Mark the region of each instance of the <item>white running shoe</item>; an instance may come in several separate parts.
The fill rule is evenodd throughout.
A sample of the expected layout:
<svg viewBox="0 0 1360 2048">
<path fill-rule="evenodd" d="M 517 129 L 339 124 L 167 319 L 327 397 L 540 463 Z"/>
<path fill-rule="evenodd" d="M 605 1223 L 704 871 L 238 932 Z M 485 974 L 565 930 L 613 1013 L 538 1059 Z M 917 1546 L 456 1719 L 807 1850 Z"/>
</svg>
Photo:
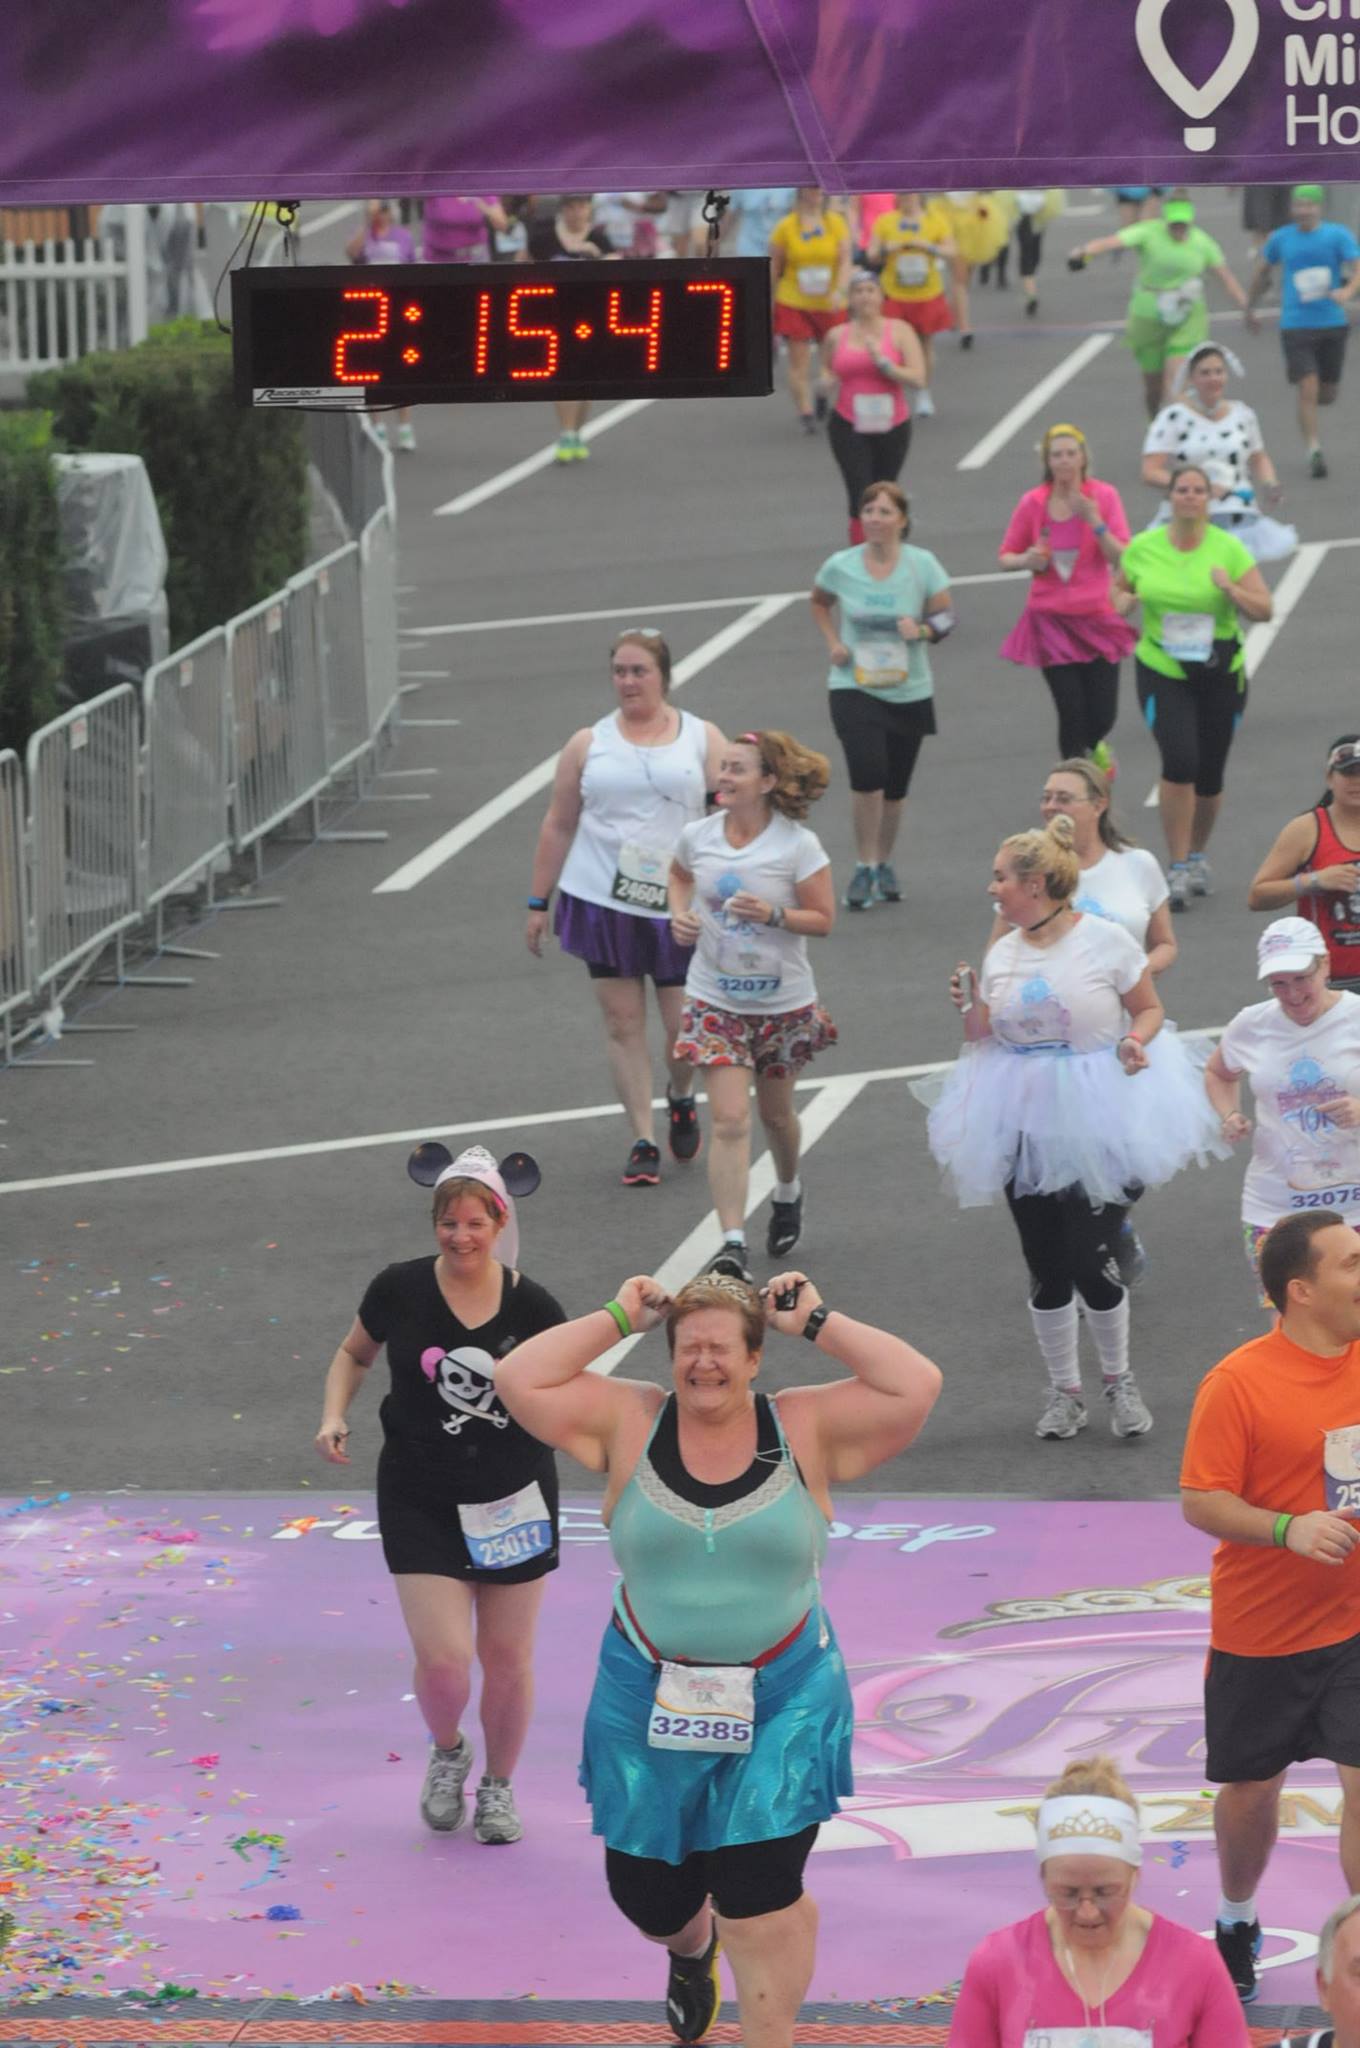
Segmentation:
<svg viewBox="0 0 1360 2048">
<path fill-rule="evenodd" d="M 933 417 L 936 413 L 936 407 L 930 392 L 926 387 L 917 391 L 912 402 L 913 411 L 917 417 Z"/>
<path fill-rule="evenodd" d="M 1153 1419 L 1137 1388 L 1131 1372 L 1105 1382 L 1102 1395 L 1110 1409 L 1110 1428 L 1115 1436 L 1123 1438 L 1146 1434 L 1153 1428 Z"/>
<path fill-rule="evenodd" d="M 452 1748 L 432 1746 L 421 1795 L 420 1808 L 422 1817 L 428 1827 L 439 1832 L 456 1832 L 466 1823 L 467 1811 L 464 1796 L 464 1786 L 473 1762 L 473 1753 L 465 1735 L 460 1734 L 458 1745 Z"/>
<path fill-rule="evenodd" d="M 1214 890 L 1212 871 L 1204 853 L 1192 853 L 1189 858 L 1188 868 L 1190 892 L 1196 896 L 1207 897 L 1212 895 Z"/>
<path fill-rule="evenodd" d="M 1036 1436 L 1046 1439 L 1070 1439 L 1088 1425 L 1088 1413 L 1079 1393 L 1065 1388 L 1055 1387 L 1050 1389 L 1048 1400 L 1035 1429 Z"/>
<path fill-rule="evenodd" d="M 473 1829 L 475 1839 L 482 1844 L 510 1844 L 521 1839 L 523 1832 L 522 1824 L 516 1809 L 509 1779 L 494 1779 L 484 1775 L 477 1788 Z"/>
</svg>

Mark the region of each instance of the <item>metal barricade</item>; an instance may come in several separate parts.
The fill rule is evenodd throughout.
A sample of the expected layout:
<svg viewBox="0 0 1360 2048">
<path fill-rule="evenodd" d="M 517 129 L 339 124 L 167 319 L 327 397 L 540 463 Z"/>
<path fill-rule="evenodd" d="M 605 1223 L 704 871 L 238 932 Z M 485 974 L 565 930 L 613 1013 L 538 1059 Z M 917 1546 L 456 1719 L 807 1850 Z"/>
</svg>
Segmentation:
<svg viewBox="0 0 1360 2048">
<path fill-rule="evenodd" d="M 30 737 L 26 760 L 29 812 L 31 971 L 35 993 L 77 962 L 138 922 L 143 915 L 139 820 L 139 741 L 136 691 L 124 683 L 59 718 Z"/>
<path fill-rule="evenodd" d="M 229 849 L 228 652 L 226 628 L 219 628 L 173 653 L 148 671 L 143 683 L 145 902 L 148 910 L 158 910 L 167 897 L 198 882 Z"/>
<path fill-rule="evenodd" d="M 382 510 L 369 522 L 360 539 L 361 565 L 364 679 L 369 732 L 375 736 L 395 718 L 400 706 L 399 661 L 398 657 L 397 566 L 395 523 L 391 511 Z"/>
<path fill-rule="evenodd" d="M 321 689 L 314 635 L 304 620 L 301 631 L 292 592 L 280 592 L 230 621 L 226 628 L 231 701 L 232 843 L 243 852 L 321 792 L 327 782 Z"/>
<path fill-rule="evenodd" d="M 289 591 L 299 637 L 310 636 L 310 654 L 320 680 L 327 771 L 332 777 L 370 751 L 373 744 L 367 701 L 359 545 L 351 543 L 290 580 Z"/>
<path fill-rule="evenodd" d="M 20 760 L 12 750 L 0 751 L 0 1024 L 6 1056 L 10 1051 L 9 1017 L 30 996 L 29 939 L 27 920 L 27 895 L 24 853 L 24 788 Z"/>
</svg>

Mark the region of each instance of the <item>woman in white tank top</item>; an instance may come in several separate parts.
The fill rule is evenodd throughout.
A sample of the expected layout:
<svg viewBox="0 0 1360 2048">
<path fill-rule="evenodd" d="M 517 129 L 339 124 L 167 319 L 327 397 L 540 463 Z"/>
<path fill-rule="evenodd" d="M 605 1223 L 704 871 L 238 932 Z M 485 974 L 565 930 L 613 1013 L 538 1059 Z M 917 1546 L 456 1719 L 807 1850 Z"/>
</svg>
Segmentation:
<svg viewBox="0 0 1360 2048">
<path fill-rule="evenodd" d="M 669 1076 L 667 1092 L 670 1152 L 680 1162 L 696 1158 L 701 1142 L 689 1063 L 668 1057 L 678 1031 L 689 953 L 677 945 L 669 931 L 666 885 L 672 851 L 684 825 L 702 817 L 725 741 L 717 727 L 669 704 L 671 654 L 660 632 L 632 627 L 619 635 L 611 649 L 611 674 L 618 701 L 616 710 L 574 734 L 561 753 L 534 857 L 526 930 L 528 949 L 540 957 L 554 888 L 561 886 L 553 927 L 564 950 L 584 960 L 600 1005 L 615 1089 L 631 1124 L 631 1149 L 621 1178 L 628 1187 L 658 1184 L 661 1154 L 654 1140 L 652 1060 L 647 1038 L 646 979 L 652 979 L 666 1034 Z"/>
</svg>

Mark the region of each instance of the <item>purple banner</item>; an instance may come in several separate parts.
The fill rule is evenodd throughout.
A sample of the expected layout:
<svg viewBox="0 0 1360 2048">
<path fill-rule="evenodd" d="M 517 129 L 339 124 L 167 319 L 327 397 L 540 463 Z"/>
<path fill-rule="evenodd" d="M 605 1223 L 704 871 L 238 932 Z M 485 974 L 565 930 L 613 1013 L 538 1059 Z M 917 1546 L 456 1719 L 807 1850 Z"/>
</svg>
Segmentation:
<svg viewBox="0 0 1360 2048">
<path fill-rule="evenodd" d="M 1359 0 L 934 0 L 532 0 L 116 0 L 16 0 L 0 15 L 0 203 L 344 197 L 426 193 L 741 187 L 812 182 L 831 190 L 1287 180 L 1360 176 Z"/>
</svg>

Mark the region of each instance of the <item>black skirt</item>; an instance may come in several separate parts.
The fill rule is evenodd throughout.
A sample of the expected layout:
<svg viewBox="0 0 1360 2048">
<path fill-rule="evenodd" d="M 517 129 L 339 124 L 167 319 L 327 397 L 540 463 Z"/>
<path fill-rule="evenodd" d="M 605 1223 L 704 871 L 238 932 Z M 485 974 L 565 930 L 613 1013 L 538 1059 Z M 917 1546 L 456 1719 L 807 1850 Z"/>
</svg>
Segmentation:
<svg viewBox="0 0 1360 2048">
<path fill-rule="evenodd" d="M 559 1487 L 554 1457 L 548 1451 L 525 1471 L 512 1491 L 537 1481 L 549 1512 L 551 1545 L 520 1564 L 495 1569 L 473 1562 L 450 1488 L 450 1477 L 445 1460 L 430 1457 L 417 1448 L 389 1438 L 380 1453 L 377 1472 L 377 1511 L 385 1562 L 391 1574 L 428 1574 L 488 1585 L 529 1583 L 556 1569 L 559 1562 Z"/>
</svg>

